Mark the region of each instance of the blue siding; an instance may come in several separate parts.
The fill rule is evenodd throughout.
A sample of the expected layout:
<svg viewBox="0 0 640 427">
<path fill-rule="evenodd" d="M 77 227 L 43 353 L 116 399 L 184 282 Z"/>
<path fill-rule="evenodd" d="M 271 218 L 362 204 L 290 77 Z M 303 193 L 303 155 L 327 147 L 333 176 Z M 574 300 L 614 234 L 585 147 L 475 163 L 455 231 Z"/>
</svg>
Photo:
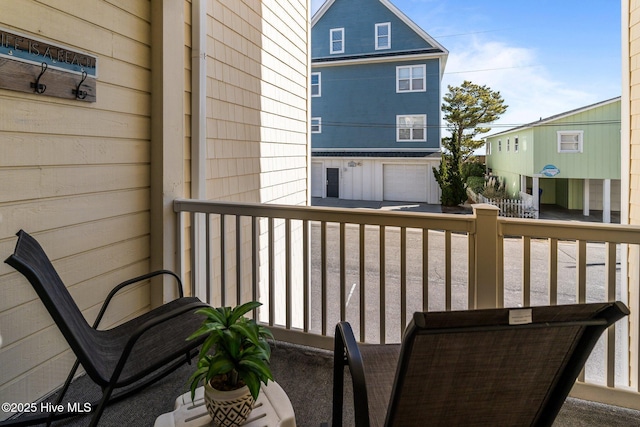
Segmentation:
<svg viewBox="0 0 640 427">
<path fill-rule="evenodd" d="M 336 0 L 333 4 L 312 28 L 312 58 L 351 56 L 374 53 L 409 51 L 413 50 L 428 49 L 433 47 L 415 32 L 378 0 Z M 391 22 L 391 49 L 375 50 L 375 23 Z M 330 54 L 330 32 L 331 28 L 344 28 L 345 34 L 345 52 L 340 54 Z"/>
<path fill-rule="evenodd" d="M 322 96 L 312 98 L 312 116 L 322 118 L 322 133 L 312 135 L 312 145 L 315 150 L 331 148 L 365 149 L 369 148 L 395 150 L 407 148 L 432 150 L 439 149 L 440 131 L 439 127 L 440 93 L 439 59 L 428 60 L 375 63 L 346 66 L 338 66 L 314 68 L 313 72 L 322 72 Z M 426 92 L 396 93 L 396 65 L 426 64 L 427 83 Z M 408 115 L 427 114 L 427 142 L 396 142 L 396 115 Z"/>
</svg>

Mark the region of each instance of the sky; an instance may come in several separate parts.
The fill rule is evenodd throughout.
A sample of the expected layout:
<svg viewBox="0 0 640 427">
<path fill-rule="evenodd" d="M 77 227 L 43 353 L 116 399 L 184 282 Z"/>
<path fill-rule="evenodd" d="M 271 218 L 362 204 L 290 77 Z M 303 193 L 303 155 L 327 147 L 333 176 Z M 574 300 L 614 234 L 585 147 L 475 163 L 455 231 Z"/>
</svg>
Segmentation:
<svg viewBox="0 0 640 427">
<path fill-rule="evenodd" d="M 492 126 L 492 130 L 484 136 L 621 95 L 621 2 L 616 0 L 392 0 L 393 4 L 450 52 L 442 82 L 442 93 L 446 94 L 448 85 L 458 86 L 465 80 L 499 91 L 508 106 L 507 112 Z M 311 0 L 313 14 L 325 0 Z"/>
</svg>

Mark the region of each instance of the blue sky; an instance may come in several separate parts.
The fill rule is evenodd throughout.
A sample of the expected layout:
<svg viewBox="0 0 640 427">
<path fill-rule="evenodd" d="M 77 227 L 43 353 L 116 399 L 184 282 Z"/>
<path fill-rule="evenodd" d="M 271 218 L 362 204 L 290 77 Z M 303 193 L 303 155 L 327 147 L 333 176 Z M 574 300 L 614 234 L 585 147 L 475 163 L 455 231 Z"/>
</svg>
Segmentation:
<svg viewBox="0 0 640 427">
<path fill-rule="evenodd" d="M 447 91 L 447 85 L 457 86 L 467 79 L 500 91 L 509 109 L 495 125 L 491 133 L 621 95 L 621 6 L 618 0 L 393 0 L 394 5 L 450 51 L 443 81 L 443 94 Z M 323 4 L 325 0 L 312 0 L 312 14 Z"/>
</svg>

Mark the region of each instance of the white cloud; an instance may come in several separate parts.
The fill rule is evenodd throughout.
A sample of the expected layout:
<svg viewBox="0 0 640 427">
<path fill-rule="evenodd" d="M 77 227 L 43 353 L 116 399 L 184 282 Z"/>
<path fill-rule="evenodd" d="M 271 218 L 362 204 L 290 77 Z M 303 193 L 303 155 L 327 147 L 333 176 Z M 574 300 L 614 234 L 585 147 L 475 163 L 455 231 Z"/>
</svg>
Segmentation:
<svg viewBox="0 0 640 427">
<path fill-rule="evenodd" d="M 599 101 L 590 93 L 565 87 L 561 82 L 554 80 L 544 65 L 539 61 L 535 50 L 514 46 L 498 41 L 484 41 L 474 36 L 470 43 L 460 46 L 451 46 L 442 86 L 443 94 L 447 92 L 447 85 L 459 86 L 465 79 L 477 84 L 489 86 L 493 90 L 499 91 L 509 108 L 490 133 L 494 133 L 509 127 L 523 124 Z"/>
</svg>

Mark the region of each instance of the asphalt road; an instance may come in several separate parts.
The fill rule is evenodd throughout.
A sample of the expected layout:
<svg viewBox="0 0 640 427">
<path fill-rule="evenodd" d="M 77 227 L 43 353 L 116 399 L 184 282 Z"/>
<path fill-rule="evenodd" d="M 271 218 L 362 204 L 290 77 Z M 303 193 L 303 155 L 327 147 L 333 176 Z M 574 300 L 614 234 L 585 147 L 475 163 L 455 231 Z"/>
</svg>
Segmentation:
<svg viewBox="0 0 640 427">
<path fill-rule="evenodd" d="M 380 301 L 380 276 L 379 229 L 374 226 L 367 226 L 365 234 L 364 302 L 365 326 L 365 339 L 369 342 L 379 342 L 379 338 L 384 332 L 386 342 L 400 342 L 402 321 L 400 317 L 401 296 L 400 285 L 400 231 L 396 228 L 387 228 L 385 234 L 385 270 L 384 305 Z M 357 338 L 360 333 L 360 271 L 359 228 L 355 225 L 346 225 L 345 283 L 346 319 L 351 323 Z M 340 319 L 340 259 L 339 228 L 338 224 L 327 224 L 326 302 L 327 312 L 325 320 L 328 334 L 333 334 L 332 329 Z M 422 230 L 407 230 L 406 300 L 408 317 L 415 311 L 422 311 L 423 293 Z M 444 232 L 430 231 L 428 237 L 429 242 L 428 259 L 428 311 L 445 310 L 445 267 Z M 505 307 L 516 307 L 522 303 L 522 242 L 518 239 L 506 239 L 504 246 Z M 452 234 L 452 266 L 451 289 L 452 309 L 467 309 L 467 236 Z M 322 270 L 319 224 L 311 224 L 311 331 L 320 333 L 322 325 Z M 531 305 L 548 305 L 548 246 L 546 240 L 533 240 L 531 248 Z M 571 242 L 559 242 L 558 259 L 558 304 L 568 304 L 576 301 L 576 255 L 575 244 Z M 587 301 L 605 301 L 604 244 L 589 244 L 587 252 Z M 594 355 L 587 366 L 587 379 L 591 382 L 601 382 L 604 377 L 603 347 L 594 349 Z M 617 284 L 620 275 L 618 252 Z M 617 328 L 619 335 L 622 331 L 620 321 Z M 621 360 L 618 371 L 620 375 L 623 364 Z M 381 322 L 380 313 L 384 313 L 384 322 Z M 619 346 L 619 355 L 624 350 Z"/>
</svg>

